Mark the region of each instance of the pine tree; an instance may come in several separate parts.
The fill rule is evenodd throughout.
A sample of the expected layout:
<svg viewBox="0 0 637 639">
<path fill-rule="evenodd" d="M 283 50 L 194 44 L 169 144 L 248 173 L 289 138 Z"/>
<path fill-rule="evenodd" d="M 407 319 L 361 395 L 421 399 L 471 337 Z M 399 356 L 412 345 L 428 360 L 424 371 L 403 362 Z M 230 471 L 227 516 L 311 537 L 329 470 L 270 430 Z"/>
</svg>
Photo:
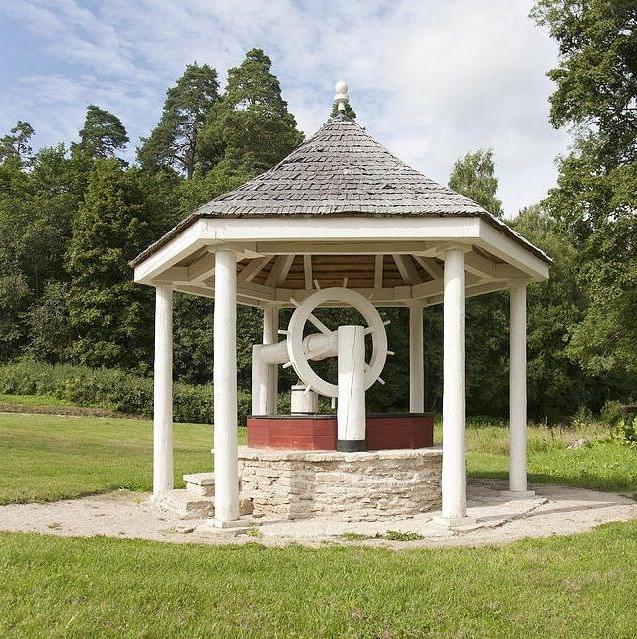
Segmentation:
<svg viewBox="0 0 637 639">
<path fill-rule="evenodd" d="M 271 60 L 261 49 L 251 49 L 241 65 L 229 70 L 226 91 L 218 107 L 211 113 L 205 132 L 206 149 L 209 154 L 216 149 L 223 148 L 224 154 L 223 164 L 245 174 L 246 178 L 264 171 L 273 166 L 303 141 L 302 133 L 297 129 L 296 122 L 281 95 L 281 88 L 276 76 L 271 73 Z"/>
<path fill-rule="evenodd" d="M 10 133 L 0 138 L 0 163 L 10 158 L 14 158 L 22 165 L 28 165 L 31 159 L 32 151 L 30 140 L 34 133 L 33 127 L 27 122 L 23 121 L 18 121 L 16 125 L 10 130 Z"/>
<path fill-rule="evenodd" d="M 456 160 L 449 181 L 449 187 L 479 204 L 489 212 L 497 217 L 503 217 L 502 202 L 496 196 L 498 181 L 494 174 L 493 149 L 480 150 L 468 153 L 463 158 Z"/>
<path fill-rule="evenodd" d="M 142 145 L 138 149 L 138 158 L 143 168 L 151 171 L 168 166 L 185 175 L 188 180 L 192 177 L 199 160 L 199 139 L 200 131 L 208 115 L 218 99 L 218 83 L 216 70 L 205 64 L 200 66 L 195 63 L 187 66 L 185 72 L 177 81 L 176 85 L 167 91 L 167 96 L 160 121 L 148 138 L 142 140 Z"/>
<path fill-rule="evenodd" d="M 126 130 L 119 118 L 107 111 L 95 105 L 88 105 L 84 125 L 80 132 L 80 143 L 74 147 L 88 153 L 91 157 L 102 158 L 113 157 L 117 151 L 122 150 L 129 141 Z"/>
</svg>

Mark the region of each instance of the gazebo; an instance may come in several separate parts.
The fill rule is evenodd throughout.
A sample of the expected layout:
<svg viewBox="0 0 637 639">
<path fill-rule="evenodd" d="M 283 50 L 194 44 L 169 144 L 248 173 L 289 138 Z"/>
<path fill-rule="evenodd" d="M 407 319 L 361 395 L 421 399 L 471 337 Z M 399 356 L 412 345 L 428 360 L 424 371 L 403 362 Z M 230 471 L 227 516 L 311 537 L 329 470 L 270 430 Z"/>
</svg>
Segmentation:
<svg viewBox="0 0 637 639">
<path fill-rule="evenodd" d="M 154 387 L 154 459 L 153 492 L 157 496 L 173 488 L 172 411 L 172 291 L 214 298 L 214 454 L 216 526 L 228 526 L 239 519 L 237 413 L 236 304 L 263 308 L 263 344 L 277 344 L 279 309 L 297 305 L 320 289 L 345 286 L 369 299 L 375 307 L 409 307 L 410 412 L 424 411 L 423 307 L 444 305 L 442 489 L 442 521 L 453 527 L 466 522 L 465 419 L 465 298 L 502 290 L 510 291 L 510 496 L 528 496 L 526 466 L 526 284 L 548 279 L 549 257 L 476 203 L 435 182 L 402 162 L 341 111 L 348 98 L 345 82 L 336 86 L 339 114 L 269 171 L 200 207 L 132 261 L 135 281 L 156 288 Z M 259 400 L 263 413 L 276 413 L 277 371 L 270 372 Z"/>
</svg>

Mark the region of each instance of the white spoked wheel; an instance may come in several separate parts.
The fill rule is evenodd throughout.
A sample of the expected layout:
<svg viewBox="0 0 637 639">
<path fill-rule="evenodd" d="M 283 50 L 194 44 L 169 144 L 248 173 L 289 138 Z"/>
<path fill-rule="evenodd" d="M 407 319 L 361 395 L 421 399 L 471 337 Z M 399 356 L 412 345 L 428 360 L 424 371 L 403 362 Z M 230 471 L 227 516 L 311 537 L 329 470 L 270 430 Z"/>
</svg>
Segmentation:
<svg viewBox="0 0 637 639">
<path fill-rule="evenodd" d="M 330 397 L 338 397 L 338 386 L 325 380 L 315 373 L 308 360 L 306 349 L 307 343 L 303 338 L 305 323 L 309 321 L 324 335 L 336 339 L 336 334 L 312 314 L 314 309 L 328 302 L 338 302 L 346 304 L 354 308 L 362 315 L 366 322 L 365 334 L 372 334 L 372 354 L 369 363 L 365 365 L 365 390 L 372 386 L 379 378 L 385 364 L 387 355 L 387 340 L 384 323 L 376 308 L 361 294 L 349 289 L 338 287 L 333 287 L 316 291 L 297 306 L 291 318 L 288 328 L 287 348 L 290 361 L 297 375 L 306 386 L 322 395 Z"/>
</svg>

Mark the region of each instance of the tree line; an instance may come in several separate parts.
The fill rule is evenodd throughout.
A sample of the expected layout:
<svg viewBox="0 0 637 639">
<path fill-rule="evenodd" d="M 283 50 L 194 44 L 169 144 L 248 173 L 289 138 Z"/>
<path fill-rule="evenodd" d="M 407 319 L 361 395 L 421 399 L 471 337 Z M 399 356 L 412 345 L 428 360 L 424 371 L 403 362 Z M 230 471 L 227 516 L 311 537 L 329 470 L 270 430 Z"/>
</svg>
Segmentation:
<svg viewBox="0 0 637 639">
<path fill-rule="evenodd" d="M 201 204 L 237 186 L 274 165 L 302 142 L 303 136 L 288 109 L 267 54 L 253 48 L 240 65 L 228 71 L 226 89 L 220 93 L 217 71 L 206 64 L 190 64 L 167 93 L 159 123 L 138 145 L 135 162 L 126 163 L 121 156 L 130 139 L 121 119 L 96 105 L 89 106 L 77 141 L 32 151 L 33 126 L 21 120 L 0 141 L 0 361 L 26 360 L 115 368 L 148 375 L 152 370 L 153 289 L 133 284 L 129 260 Z M 637 223 L 635 218 L 637 109 L 635 11 L 631 2 L 539 0 L 531 18 L 548 29 L 559 45 L 559 65 L 548 73 L 557 86 L 550 99 L 552 125 L 571 128 L 576 143 L 561 159 L 557 183 L 544 200 L 519 212 L 509 224 L 555 259 L 549 282 L 531 285 L 528 300 L 529 414 L 538 419 L 558 420 L 583 407 L 596 412 L 607 399 L 634 400 L 637 377 Z M 467 406 L 470 414 L 506 415 L 508 400 L 508 294 L 496 293 L 467 300 Z M 179 294 L 174 297 L 175 379 L 191 383 L 212 382 L 212 301 Z M 453 165 L 449 185 L 502 217 L 492 149 L 470 152 Z M 390 341 L 396 353 L 384 375 L 388 386 L 371 394 L 374 408 L 402 410 L 407 404 L 408 351 L 405 310 L 388 308 Z M 441 404 L 442 320 L 440 307 L 425 309 L 427 407 L 437 409 Z M 255 309 L 239 308 L 238 355 L 240 386 L 249 388 L 251 344 L 260 339 L 261 313 Z"/>
</svg>

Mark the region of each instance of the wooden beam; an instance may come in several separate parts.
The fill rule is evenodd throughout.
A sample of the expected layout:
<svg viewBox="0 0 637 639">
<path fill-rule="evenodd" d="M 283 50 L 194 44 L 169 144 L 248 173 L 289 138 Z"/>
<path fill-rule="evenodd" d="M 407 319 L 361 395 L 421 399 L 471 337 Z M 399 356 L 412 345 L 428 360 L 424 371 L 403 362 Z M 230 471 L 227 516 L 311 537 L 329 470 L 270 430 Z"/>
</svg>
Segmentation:
<svg viewBox="0 0 637 639">
<path fill-rule="evenodd" d="M 399 271 L 401 276 L 406 283 L 410 285 L 414 285 L 420 283 L 422 280 L 411 260 L 409 255 L 393 254 L 391 255 Z"/>
<path fill-rule="evenodd" d="M 413 257 L 433 279 L 442 279 L 444 276 L 444 268 L 439 264 L 434 259 L 430 257 L 426 257 L 419 255 L 414 255 Z"/>
<path fill-rule="evenodd" d="M 494 279 L 496 274 L 495 270 L 496 264 L 493 262 L 475 253 L 472 252 L 465 254 L 465 268 L 467 272 L 472 273 L 482 278 L 489 279 Z"/>
<path fill-rule="evenodd" d="M 281 255 L 277 257 L 265 283 L 265 286 L 275 288 L 284 282 L 287 277 L 290 268 L 295 256 L 294 254 L 289 254 L 287 255 Z"/>
<path fill-rule="evenodd" d="M 335 241 L 331 242 L 322 241 L 314 242 L 300 240 L 298 241 L 286 241 L 258 242 L 256 246 L 258 253 L 262 255 L 308 254 L 345 255 L 400 254 L 426 253 L 435 252 L 437 246 L 430 242 L 397 240 L 393 241 L 382 240 L 378 241 L 371 240 L 367 242 L 350 241 L 344 242 Z"/>
<path fill-rule="evenodd" d="M 383 282 L 384 256 L 385 255 L 375 255 L 374 280 L 374 289 L 378 289 L 382 288 Z"/>
<path fill-rule="evenodd" d="M 312 258 L 311 254 L 303 254 L 304 267 L 304 271 L 305 289 L 311 290 L 313 286 L 312 263 Z"/>
<path fill-rule="evenodd" d="M 273 258 L 273 256 L 264 256 L 264 257 L 253 259 L 242 269 L 238 276 L 238 280 L 249 282 L 253 280 L 256 276 Z"/>
</svg>

